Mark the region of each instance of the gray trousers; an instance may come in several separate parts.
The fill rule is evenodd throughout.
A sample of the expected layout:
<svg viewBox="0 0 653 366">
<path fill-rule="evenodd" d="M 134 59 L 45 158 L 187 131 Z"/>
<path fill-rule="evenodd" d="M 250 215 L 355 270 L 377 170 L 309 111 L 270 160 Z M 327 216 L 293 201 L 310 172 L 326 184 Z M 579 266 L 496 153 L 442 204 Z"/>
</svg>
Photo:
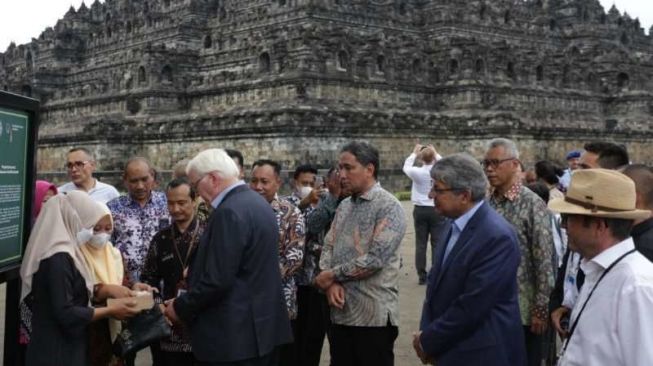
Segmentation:
<svg viewBox="0 0 653 366">
<path fill-rule="evenodd" d="M 413 213 L 415 232 L 415 263 L 417 274 L 420 279 L 426 279 L 427 272 L 426 269 L 426 252 L 429 239 L 431 243 L 432 264 L 434 256 L 436 243 L 440 236 L 445 234 L 447 226 L 445 218 L 436 212 L 433 206 L 419 206 L 415 205 Z"/>
</svg>

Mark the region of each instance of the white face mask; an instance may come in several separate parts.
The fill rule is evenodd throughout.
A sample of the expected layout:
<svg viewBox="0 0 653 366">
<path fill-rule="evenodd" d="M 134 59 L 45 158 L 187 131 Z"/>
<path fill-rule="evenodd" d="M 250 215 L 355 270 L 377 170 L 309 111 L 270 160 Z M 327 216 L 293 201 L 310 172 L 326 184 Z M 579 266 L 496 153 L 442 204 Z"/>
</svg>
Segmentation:
<svg viewBox="0 0 653 366">
<path fill-rule="evenodd" d="M 312 192 L 313 188 L 309 186 L 302 186 L 299 191 L 299 197 L 302 199 L 306 198 L 311 192 Z"/>
<path fill-rule="evenodd" d="M 89 244 L 98 249 L 102 248 L 108 243 L 110 239 L 110 235 L 109 233 L 103 232 L 104 233 L 94 234 L 89 241 Z"/>
<path fill-rule="evenodd" d="M 93 230 L 91 229 L 82 229 L 82 230 L 78 232 L 76 236 L 78 244 L 82 245 L 89 241 L 93 236 Z"/>
</svg>

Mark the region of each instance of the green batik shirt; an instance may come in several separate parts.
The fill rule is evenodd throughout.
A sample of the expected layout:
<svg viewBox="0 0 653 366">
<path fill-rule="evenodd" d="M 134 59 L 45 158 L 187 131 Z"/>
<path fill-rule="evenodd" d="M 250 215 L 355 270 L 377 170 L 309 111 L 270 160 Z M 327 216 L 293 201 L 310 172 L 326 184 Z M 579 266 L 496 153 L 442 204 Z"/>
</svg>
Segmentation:
<svg viewBox="0 0 653 366">
<path fill-rule="evenodd" d="M 513 226 L 517 233 L 522 257 L 518 271 L 519 301 L 521 316 L 523 325 L 531 325 L 531 316 L 536 316 L 543 320 L 548 321 L 548 302 L 554 284 L 553 257 L 554 244 L 549 210 L 543 200 L 529 189 L 518 183 L 502 196 L 490 195 L 489 204 Z"/>
<path fill-rule="evenodd" d="M 350 326 L 382 327 L 391 324 L 397 327 L 399 319 L 399 307 L 398 284 L 400 261 L 399 247 L 406 231 L 406 215 L 399 201 L 377 183 L 361 196 L 345 198 L 338 207 L 330 229 L 326 236 L 320 260 L 320 269 L 333 271 L 337 280 L 345 289 L 345 302 L 343 310 L 331 306 L 331 319 L 334 324 Z"/>
</svg>

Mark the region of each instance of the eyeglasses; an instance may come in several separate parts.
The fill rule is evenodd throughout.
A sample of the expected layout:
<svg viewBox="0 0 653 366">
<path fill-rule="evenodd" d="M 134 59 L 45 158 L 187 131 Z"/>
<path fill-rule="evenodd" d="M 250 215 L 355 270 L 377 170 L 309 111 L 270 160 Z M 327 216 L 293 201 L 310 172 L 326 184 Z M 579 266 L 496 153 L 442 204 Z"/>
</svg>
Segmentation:
<svg viewBox="0 0 653 366">
<path fill-rule="evenodd" d="M 432 187 L 431 191 L 437 194 L 441 194 L 449 191 L 456 192 L 464 191 L 464 189 L 456 188 L 442 188 L 444 189 Z"/>
<path fill-rule="evenodd" d="M 86 161 L 81 161 L 67 162 L 64 166 L 67 170 L 71 170 L 74 168 L 81 169 L 87 164 L 91 162 L 90 160 Z"/>
<path fill-rule="evenodd" d="M 481 161 L 481 165 L 485 168 L 492 167 L 492 168 L 496 168 L 502 163 L 507 161 L 516 160 L 515 156 L 510 158 L 502 159 L 485 159 Z"/>
<path fill-rule="evenodd" d="M 194 182 L 191 182 L 191 188 L 195 191 L 197 192 L 199 183 L 209 174 L 207 173 L 203 174 Z"/>
</svg>

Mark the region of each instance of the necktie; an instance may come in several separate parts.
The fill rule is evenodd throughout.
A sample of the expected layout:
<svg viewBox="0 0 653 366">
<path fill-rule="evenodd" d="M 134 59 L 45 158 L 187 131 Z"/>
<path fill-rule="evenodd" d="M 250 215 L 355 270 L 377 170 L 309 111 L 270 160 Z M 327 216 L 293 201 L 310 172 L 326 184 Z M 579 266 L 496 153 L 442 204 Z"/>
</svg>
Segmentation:
<svg viewBox="0 0 653 366">
<path fill-rule="evenodd" d="M 445 264 L 448 256 L 450 253 L 459 237 L 460 233 L 459 229 L 455 223 L 451 223 L 451 228 L 450 226 L 451 234 L 448 240 L 443 259 L 443 264 Z"/>
</svg>

